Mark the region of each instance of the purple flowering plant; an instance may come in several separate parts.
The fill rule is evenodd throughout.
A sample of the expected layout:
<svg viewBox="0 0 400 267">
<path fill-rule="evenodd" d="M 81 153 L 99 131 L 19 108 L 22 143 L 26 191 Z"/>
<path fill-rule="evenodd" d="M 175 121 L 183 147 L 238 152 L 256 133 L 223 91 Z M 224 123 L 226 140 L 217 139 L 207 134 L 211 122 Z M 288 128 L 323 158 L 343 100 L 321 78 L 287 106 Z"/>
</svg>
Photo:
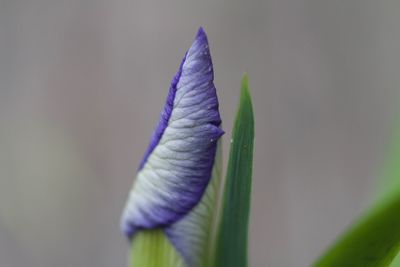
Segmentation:
<svg viewBox="0 0 400 267">
<path fill-rule="evenodd" d="M 175 76 L 172 80 L 164 107 L 159 120 L 138 170 L 121 219 L 121 229 L 128 239 L 131 246 L 129 261 L 130 267 L 215 267 L 220 266 L 243 267 L 247 266 L 247 235 L 250 201 L 254 132 L 254 121 L 251 100 L 248 89 L 247 75 L 243 79 L 240 100 L 232 135 L 230 154 L 225 180 L 222 182 L 221 137 L 224 133 L 221 127 L 218 98 L 214 84 L 214 73 L 207 36 L 204 30 L 200 28 L 191 46 L 186 53 Z"/>
<path fill-rule="evenodd" d="M 250 203 L 254 133 L 254 122 L 251 98 L 249 93 L 247 76 L 243 76 L 238 108 L 232 132 L 229 157 L 225 178 L 222 180 L 221 138 L 224 134 L 222 128 L 216 89 L 213 82 L 214 76 L 208 41 L 205 31 L 200 28 L 191 46 L 185 55 L 176 74 L 172 80 L 165 105 L 160 118 L 139 168 L 121 219 L 121 229 L 129 241 L 130 247 L 129 267 L 247 267 L 247 237 Z M 312 266 L 323 267 L 361 266 L 366 267 L 400 267 L 400 261 L 400 123 L 396 129 L 383 174 L 384 185 L 380 195 L 373 204 Z"/>
</svg>

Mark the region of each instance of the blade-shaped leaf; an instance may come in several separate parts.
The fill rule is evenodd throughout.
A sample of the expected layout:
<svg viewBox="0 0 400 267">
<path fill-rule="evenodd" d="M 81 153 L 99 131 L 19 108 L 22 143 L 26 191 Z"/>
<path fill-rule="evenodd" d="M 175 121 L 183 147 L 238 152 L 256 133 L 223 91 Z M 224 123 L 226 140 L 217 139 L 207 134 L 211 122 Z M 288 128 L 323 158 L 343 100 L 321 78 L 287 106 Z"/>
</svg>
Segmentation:
<svg viewBox="0 0 400 267">
<path fill-rule="evenodd" d="M 365 267 L 372 266 L 389 266 L 399 249 L 400 241 L 400 197 L 394 201 L 390 201 L 387 205 L 381 206 L 369 213 L 360 221 L 343 235 L 314 266 L 318 267 L 337 266 L 361 266 Z"/>
<path fill-rule="evenodd" d="M 233 128 L 232 139 L 229 158 L 223 197 L 221 221 L 217 238 L 217 243 L 214 267 L 247 267 L 247 241 L 248 225 L 250 206 L 250 199 L 252 179 L 253 142 L 254 140 L 254 122 L 252 104 L 248 88 L 248 80 L 246 74 L 243 79 L 238 110 Z"/>
<path fill-rule="evenodd" d="M 393 140 L 388 155 L 383 173 L 383 186 L 377 200 L 367 213 L 344 234 L 317 262 L 314 266 L 318 267 L 333 266 L 372 266 L 376 267 L 387 266 L 399 266 L 400 259 L 393 260 L 399 252 L 400 246 L 400 123 L 394 133 Z"/>
</svg>

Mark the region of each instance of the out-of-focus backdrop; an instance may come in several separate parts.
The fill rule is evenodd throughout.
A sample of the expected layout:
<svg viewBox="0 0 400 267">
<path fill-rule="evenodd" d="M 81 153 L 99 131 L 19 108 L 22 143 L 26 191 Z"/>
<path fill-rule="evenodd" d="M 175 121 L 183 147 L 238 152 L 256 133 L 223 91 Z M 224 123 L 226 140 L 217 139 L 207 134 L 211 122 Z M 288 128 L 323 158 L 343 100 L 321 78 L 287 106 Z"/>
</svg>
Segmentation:
<svg viewBox="0 0 400 267">
<path fill-rule="evenodd" d="M 1 0 L 0 5 L 0 267 L 92 267 L 125 266 L 128 244 L 119 231 L 119 217 L 139 163 L 159 115 L 172 77 L 200 25 L 204 26 L 208 34 L 215 70 L 215 77 L 226 134 L 223 148 L 227 152 L 233 118 L 238 99 L 240 80 L 244 70 L 249 73 L 256 118 L 256 136 L 250 241 L 250 266 L 255 267 L 307 267 L 368 204 L 373 195 L 395 112 L 400 84 L 400 2 L 395 0 L 380 1 L 368 0 L 333 1 L 307 0 L 196 1 L 74 0 Z"/>
</svg>

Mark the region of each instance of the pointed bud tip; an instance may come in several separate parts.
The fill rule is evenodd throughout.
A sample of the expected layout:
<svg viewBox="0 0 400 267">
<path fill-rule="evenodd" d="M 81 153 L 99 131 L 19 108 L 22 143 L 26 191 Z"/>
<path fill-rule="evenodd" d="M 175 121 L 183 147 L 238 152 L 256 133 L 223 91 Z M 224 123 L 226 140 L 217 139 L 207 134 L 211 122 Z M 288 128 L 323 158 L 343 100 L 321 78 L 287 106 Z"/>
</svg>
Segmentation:
<svg viewBox="0 0 400 267">
<path fill-rule="evenodd" d="M 197 32 L 196 38 L 207 37 L 206 33 L 203 27 L 201 26 L 200 26 Z"/>
</svg>

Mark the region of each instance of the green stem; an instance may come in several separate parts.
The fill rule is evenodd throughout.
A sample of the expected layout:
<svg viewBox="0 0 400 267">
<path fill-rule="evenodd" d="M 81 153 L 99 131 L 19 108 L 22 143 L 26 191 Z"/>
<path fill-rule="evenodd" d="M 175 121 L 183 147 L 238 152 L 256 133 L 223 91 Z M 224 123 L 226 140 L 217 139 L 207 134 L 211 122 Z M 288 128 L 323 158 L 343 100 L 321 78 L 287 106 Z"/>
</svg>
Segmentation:
<svg viewBox="0 0 400 267">
<path fill-rule="evenodd" d="M 156 229 L 158 230 L 143 230 L 137 233 L 132 241 L 129 260 L 130 262 L 130 267 L 184 267 L 183 261 L 169 241 L 162 230 Z"/>
</svg>

